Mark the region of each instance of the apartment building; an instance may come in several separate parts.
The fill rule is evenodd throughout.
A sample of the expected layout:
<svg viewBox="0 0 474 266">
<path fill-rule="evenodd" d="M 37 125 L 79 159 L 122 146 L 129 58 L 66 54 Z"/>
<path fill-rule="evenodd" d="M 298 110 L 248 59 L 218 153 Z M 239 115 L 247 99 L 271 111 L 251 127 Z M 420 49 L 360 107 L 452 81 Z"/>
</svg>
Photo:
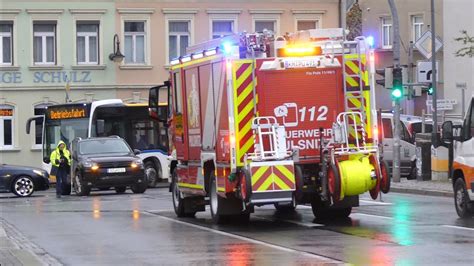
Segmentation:
<svg viewBox="0 0 474 266">
<path fill-rule="evenodd" d="M 170 59 L 184 54 L 188 46 L 237 32 L 271 30 L 277 35 L 312 28 L 331 28 L 339 26 L 339 0 L 302 0 L 294 1 L 272 0 L 236 0 L 232 1 L 212 0 L 201 1 L 185 0 L 168 1 L 164 0 L 133 1 L 129 0 L 103 1 L 78 1 L 2 0 L 0 7 L 0 91 L 0 163 L 41 166 L 41 124 L 37 125 L 32 135 L 26 135 L 25 128 L 27 118 L 43 114 L 45 106 L 66 102 L 66 96 L 70 102 L 88 102 L 102 99 L 119 98 L 131 103 L 146 102 L 149 88 L 168 79 L 168 64 Z M 116 51 L 118 47 L 125 57 L 122 62 L 115 62 L 108 57 Z"/>
</svg>

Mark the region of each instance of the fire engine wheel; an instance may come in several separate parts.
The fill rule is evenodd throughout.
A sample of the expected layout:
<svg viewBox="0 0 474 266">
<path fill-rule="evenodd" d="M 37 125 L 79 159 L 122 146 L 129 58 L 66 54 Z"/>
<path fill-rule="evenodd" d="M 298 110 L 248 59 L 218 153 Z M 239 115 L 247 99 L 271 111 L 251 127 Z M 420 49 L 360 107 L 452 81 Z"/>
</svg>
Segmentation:
<svg viewBox="0 0 474 266">
<path fill-rule="evenodd" d="M 389 168 L 387 162 L 385 161 L 381 161 L 380 166 L 381 174 L 382 174 L 381 178 L 380 189 L 382 192 L 386 194 L 387 193 L 390 191 L 391 180 L 391 176 L 389 172 Z"/>
<path fill-rule="evenodd" d="M 328 170 L 327 177 L 328 175 L 328 180 L 329 192 L 334 202 L 336 202 L 340 200 L 341 188 L 341 182 L 339 170 L 337 162 L 335 164 L 331 164 L 330 168 Z"/>
<path fill-rule="evenodd" d="M 251 180 L 251 176 L 248 170 L 244 169 L 241 169 L 240 176 L 240 197 L 243 201 L 247 203 L 250 199 L 251 193 L 252 193 Z"/>
<path fill-rule="evenodd" d="M 316 199 L 311 202 L 312 211 L 317 220 L 318 219 L 322 220 L 331 219 L 344 219 L 348 217 L 351 213 L 353 207 L 349 207 L 337 209 L 331 209 L 319 199 Z"/>
<path fill-rule="evenodd" d="M 462 218 L 466 218 L 470 217 L 474 214 L 469 208 L 469 198 L 467 192 L 466 185 L 463 179 L 462 178 L 458 178 L 455 182 L 454 187 L 454 199 L 456 211 L 459 217 Z"/>
<path fill-rule="evenodd" d="M 221 210 L 223 203 L 223 199 L 218 195 L 217 190 L 216 177 L 215 179 L 214 173 L 211 173 L 210 180 L 210 207 L 212 219 L 215 224 L 222 224 L 228 222 L 229 216 L 223 215 L 221 214 L 222 210 Z"/>
<path fill-rule="evenodd" d="M 296 165 L 294 169 L 295 169 L 295 179 L 296 191 L 294 192 L 295 198 L 295 209 L 297 203 L 302 201 L 304 196 L 303 190 L 304 182 L 303 172 L 301 167 L 302 166 Z"/>
<path fill-rule="evenodd" d="M 178 184 L 178 180 L 177 176 L 176 169 L 173 171 L 172 178 L 173 176 L 172 185 L 172 195 L 174 210 L 177 216 L 180 217 L 194 217 L 196 212 L 186 212 L 185 205 L 185 199 L 179 189 Z"/>
<path fill-rule="evenodd" d="M 376 183 L 375 187 L 371 190 L 370 191 L 371 198 L 374 200 L 376 200 L 380 191 L 380 187 L 381 179 L 382 178 L 380 170 L 380 166 L 377 159 L 374 155 L 371 155 L 369 158 L 370 163 L 374 166 L 374 168 L 376 175 Z"/>
<path fill-rule="evenodd" d="M 293 199 L 291 203 L 284 204 L 280 203 L 275 203 L 274 206 L 278 212 L 286 212 L 284 213 L 294 212 L 296 209 L 297 205 L 296 201 L 295 194 L 293 194 Z"/>
</svg>

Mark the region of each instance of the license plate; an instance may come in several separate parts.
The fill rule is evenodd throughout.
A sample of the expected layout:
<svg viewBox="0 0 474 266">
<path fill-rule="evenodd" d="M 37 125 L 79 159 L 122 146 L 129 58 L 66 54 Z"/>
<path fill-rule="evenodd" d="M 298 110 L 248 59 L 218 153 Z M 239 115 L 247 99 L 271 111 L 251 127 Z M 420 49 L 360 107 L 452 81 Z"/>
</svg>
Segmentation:
<svg viewBox="0 0 474 266">
<path fill-rule="evenodd" d="M 126 172 L 126 168 L 110 168 L 106 170 L 108 171 L 106 172 L 111 173 L 122 173 Z"/>
</svg>

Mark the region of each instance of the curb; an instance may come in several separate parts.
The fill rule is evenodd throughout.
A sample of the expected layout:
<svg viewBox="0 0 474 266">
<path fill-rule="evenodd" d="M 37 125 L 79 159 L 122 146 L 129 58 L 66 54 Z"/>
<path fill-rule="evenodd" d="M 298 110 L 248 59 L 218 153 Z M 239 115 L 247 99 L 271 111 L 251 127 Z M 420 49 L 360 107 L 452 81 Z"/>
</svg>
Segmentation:
<svg viewBox="0 0 474 266">
<path fill-rule="evenodd" d="M 452 197 L 454 196 L 454 192 L 440 191 L 431 190 L 427 190 L 408 188 L 395 188 L 393 187 L 389 189 L 392 192 L 403 193 L 407 194 L 426 195 L 431 196 L 448 197 Z"/>
<path fill-rule="evenodd" d="M 44 250 L 32 242 L 27 238 L 19 231 L 12 225 L 5 220 L 0 217 L 0 233 L 6 237 L 4 238 L 12 244 L 11 248 L 7 249 L 8 252 L 12 257 L 23 265 L 52 265 L 50 266 L 63 265 L 58 260 L 49 254 Z"/>
</svg>

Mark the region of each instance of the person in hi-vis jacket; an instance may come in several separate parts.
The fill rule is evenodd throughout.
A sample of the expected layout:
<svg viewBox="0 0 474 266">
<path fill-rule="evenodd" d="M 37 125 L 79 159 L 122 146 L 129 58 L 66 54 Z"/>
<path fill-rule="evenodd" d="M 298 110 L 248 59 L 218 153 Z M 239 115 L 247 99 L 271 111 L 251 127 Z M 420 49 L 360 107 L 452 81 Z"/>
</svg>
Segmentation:
<svg viewBox="0 0 474 266">
<path fill-rule="evenodd" d="M 70 169 L 71 160 L 70 153 L 67 149 L 65 142 L 61 140 L 58 144 L 55 150 L 51 153 L 50 160 L 52 164 L 52 172 L 56 172 L 56 197 L 60 199 L 62 192 L 62 185 L 67 183 L 67 176 Z"/>
</svg>

